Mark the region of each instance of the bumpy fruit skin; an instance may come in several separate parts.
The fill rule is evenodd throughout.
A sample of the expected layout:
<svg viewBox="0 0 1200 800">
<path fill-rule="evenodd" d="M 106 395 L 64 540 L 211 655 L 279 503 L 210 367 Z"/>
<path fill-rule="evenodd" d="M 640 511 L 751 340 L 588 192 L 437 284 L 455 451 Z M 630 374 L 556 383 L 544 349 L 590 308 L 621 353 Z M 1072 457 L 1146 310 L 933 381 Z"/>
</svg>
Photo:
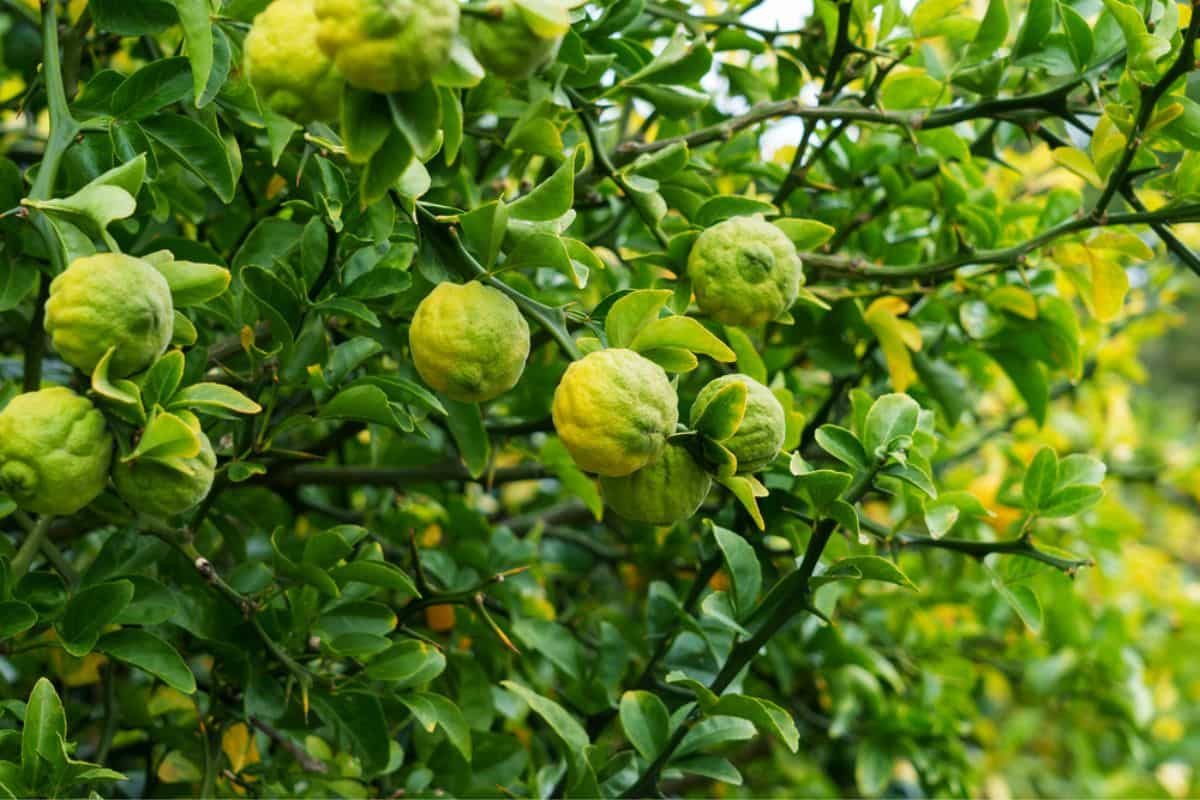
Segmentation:
<svg viewBox="0 0 1200 800">
<path fill-rule="evenodd" d="M 675 430 L 678 420 L 677 398 L 666 374 L 660 366 L 629 349 L 606 349 L 593 352 L 569 365 L 554 395 L 552 410 L 554 425 L 563 443 L 579 468 L 602 476 L 617 477 L 628 475 L 652 462 L 661 455 L 667 439 Z"/>
<path fill-rule="evenodd" d="M 101 412 L 87 399 L 64 387 L 55 387 L 16 396 L 0 415 L 0 487 L 23 509 L 40 514 L 71 515 L 85 507 L 102 492 L 106 484 L 113 446 L 113 441 Z"/>
<path fill-rule="evenodd" d="M 606 502 L 618 514 L 627 520 L 657 525 L 668 525 L 692 517 L 708 495 L 712 481 L 711 477 L 684 446 L 668 444 L 657 460 L 625 477 L 602 477 L 600 480 Z"/>
<path fill-rule="evenodd" d="M 464 22 L 464 29 L 473 51 L 479 61 L 490 73 L 510 81 L 522 80 L 529 77 L 554 58 L 562 41 L 562 37 L 543 38 L 537 35 L 526 23 L 520 10 L 512 0 L 500 0 L 489 5 L 489 9 L 498 8 L 501 14 L 495 19 L 473 17 Z"/>
<path fill-rule="evenodd" d="M 110 347 L 117 347 L 109 366 L 110 377 L 124 377 L 147 368 L 165 351 L 171 340 L 174 324 L 173 303 L 167 280 L 150 264 L 140 259 L 122 254 L 105 253 L 78 259 L 52 281 L 45 311 L 45 326 L 57 351 L 68 363 L 90 374 Z"/>
<path fill-rule="evenodd" d="M 315 0 L 276 0 L 257 16 L 244 44 L 244 64 L 247 75 L 263 105 L 298 122 L 327 121 L 337 119 L 344 82 L 330 58 L 324 55 L 317 46 L 318 19 L 315 14 Z"/>
<path fill-rule="evenodd" d="M 111 472 L 116 491 L 127 504 L 138 511 L 162 517 L 170 517 L 193 508 L 206 498 L 212 488 L 216 463 L 216 457 L 210 441 L 204 433 L 199 432 L 201 451 L 195 456 L 182 460 L 193 472 L 189 475 L 152 460 L 139 460 L 129 463 L 118 462 Z"/>
<path fill-rule="evenodd" d="M 492 399 L 514 387 L 521 376 L 530 348 L 530 333 L 528 325 L 515 303 L 500 290 L 473 281 L 467 284 L 441 283 L 422 300 L 415 313 L 409 333 L 410 345 L 415 366 L 425 383 L 452 399 L 464 402 L 481 402 Z"/>
<path fill-rule="evenodd" d="M 746 474 L 760 471 L 770 464 L 780 452 L 786 433 L 786 416 L 781 403 L 768 388 L 748 376 L 741 374 L 732 374 L 715 379 L 707 384 L 698 395 L 690 411 L 690 423 L 694 426 L 717 393 L 732 382 L 743 382 L 747 389 L 747 404 L 742 422 L 733 436 L 721 443 L 738 458 L 738 473 Z"/>
<path fill-rule="evenodd" d="M 786 234 L 760 216 L 731 218 L 706 229 L 696 240 L 689 255 L 687 268 L 699 308 L 707 315 L 724 324 L 743 326 L 758 326 L 775 319 L 795 301 L 803 278 L 801 262 L 793 244 Z"/>
<path fill-rule="evenodd" d="M 315 9 L 320 25 L 317 36 L 319 46 L 351 85 L 381 93 L 413 90 L 425 83 L 447 62 L 459 22 L 459 0 L 316 0 Z"/>
</svg>

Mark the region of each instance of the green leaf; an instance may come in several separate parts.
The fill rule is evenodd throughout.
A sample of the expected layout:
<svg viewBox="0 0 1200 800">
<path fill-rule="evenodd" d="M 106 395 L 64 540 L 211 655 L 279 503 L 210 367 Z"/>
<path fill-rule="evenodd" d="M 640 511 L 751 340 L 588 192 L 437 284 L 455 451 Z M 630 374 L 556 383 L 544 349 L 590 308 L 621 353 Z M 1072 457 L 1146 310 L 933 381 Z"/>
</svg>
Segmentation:
<svg viewBox="0 0 1200 800">
<path fill-rule="evenodd" d="M 640 352 L 663 348 L 677 348 L 700 354 L 707 355 L 720 362 L 733 362 L 737 356 L 729 347 L 694 318 L 676 315 L 653 320 L 639 331 L 630 345 L 631 349 Z"/>
<path fill-rule="evenodd" d="M 507 206 L 500 202 L 494 201 L 478 207 L 460 217 L 460 221 L 467 246 L 479 259 L 485 269 L 491 269 L 495 264 L 506 235 L 509 214 Z"/>
<path fill-rule="evenodd" d="M 175 458 L 191 458 L 199 453 L 201 446 L 197 433 L 185 420 L 175 414 L 167 412 L 159 412 L 154 415 L 146 426 L 134 450 L 122 459 L 124 463 L 130 463 L 140 458 L 170 459 Z"/>
<path fill-rule="evenodd" d="M 754 724 L 761 732 L 773 734 L 781 739 L 792 753 L 797 753 L 799 746 L 799 733 L 790 714 L 780 706 L 766 699 L 737 694 L 723 695 L 712 708 L 707 710 L 709 714 L 737 717 L 748 720 Z"/>
<path fill-rule="evenodd" d="M 145 419 L 140 390 L 136 383 L 127 379 L 112 379 L 109 375 L 110 364 L 116 351 L 116 346 L 109 348 L 94 369 L 91 378 L 91 385 L 93 392 L 111 403 L 114 411 L 133 424 L 141 424 Z"/>
<path fill-rule="evenodd" d="M 186 98 L 192 86 L 192 74 L 189 60 L 180 56 L 151 62 L 133 73 L 118 86 L 110 101 L 110 110 L 114 118 L 121 120 L 139 120 L 154 114 L 163 108 Z"/>
<path fill-rule="evenodd" d="M 753 548 L 742 536 L 718 526 L 714 525 L 713 532 L 730 574 L 733 587 L 733 595 L 735 607 L 739 619 L 746 619 L 756 604 L 762 585 L 761 567 Z"/>
<path fill-rule="evenodd" d="M 765 530 L 765 522 L 757 505 L 758 489 L 761 485 L 750 476 L 743 476 L 718 474 L 715 479 L 719 483 L 729 489 L 750 515 L 757 527 L 761 530 Z M 733 469 L 736 469 L 736 459 L 733 459 Z"/>
<path fill-rule="evenodd" d="M 486 469 L 491 459 L 491 442 L 483 422 L 481 410 L 478 404 L 470 404 L 446 399 L 444 403 L 448 413 L 447 424 L 458 448 L 460 456 L 470 475 L 474 478 L 480 477 Z"/>
<path fill-rule="evenodd" d="M 819 514 L 823 514 L 833 502 L 839 499 L 852 480 L 852 476 L 843 472 L 832 470 L 814 470 L 796 476 L 796 487 L 808 497 L 815 510 Z"/>
<path fill-rule="evenodd" d="M 567 629 L 554 621 L 533 619 L 518 619 L 513 624 L 513 632 L 525 645 L 541 654 L 570 679 L 579 680 L 584 674 L 585 656 L 580 646 Z"/>
<path fill-rule="evenodd" d="M 390 752 L 388 723 L 378 696 L 364 691 L 344 691 L 335 693 L 313 692 L 311 696 L 312 705 L 320 716 L 349 741 L 350 751 L 361 759 L 363 770 L 368 773 L 374 773 L 385 768 L 389 762 Z"/>
<path fill-rule="evenodd" d="M 65 220 L 85 230 L 102 235 L 112 221 L 132 216 L 136 209 L 136 201 L 128 191 L 117 186 L 102 184 L 89 184 L 67 198 L 40 201 L 24 199 L 24 204 Z"/>
<path fill-rule="evenodd" d="M 1073 453 L 1060 460 L 1058 467 L 1058 479 L 1056 489 L 1077 485 L 1098 485 L 1103 482 L 1106 472 L 1106 467 L 1104 463 L 1089 455 L 1078 453 Z"/>
<path fill-rule="evenodd" d="M 1055 451 L 1049 447 L 1043 447 L 1034 456 L 1024 476 L 1022 491 L 1025 508 L 1034 513 L 1045 506 L 1058 483 L 1058 460 Z"/>
<path fill-rule="evenodd" d="M 535 187 L 528 193 L 507 205 L 512 218 L 530 221 L 547 221 L 556 220 L 571 211 L 574 201 L 575 159 L 567 157 L 548 179 Z"/>
<path fill-rule="evenodd" d="M 930 498 L 936 498 L 938 494 L 936 487 L 928 471 L 917 466 L 913 461 L 902 464 L 898 463 L 890 464 L 882 469 L 880 474 L 897 478 L 919 490 Z"/>
<path fill-rule="evenodd" d="M 183 166 L 188 169 L 215 192 L 219 199 L 226 203 L 233 201 L 236 187 L 236 176 L 224 142 L 206 127 L 188 117 L 172 114 L 158 114 L 141 121 L 142 128 L 160 147 L 168 152 Z M 187 0 L 191 2 L 202 2 L 202 0 Z"/>
<path fill-rule="evenodd" d="M 687 164 L 689 157 L 688 146 L 683 142 L 675 142 L 659 150 L 641 155 L 630 164 L 626 171 L 633 174 L 640 175 L 655 181 L 663 181 L 679 173 Z"/>
<path fill-rule="evenodd" d="M 717 223 L 730 218 L 740 216 L 748 216 L 757 214 L 772 215 L 777 214 L 778 210 L 773 204 L 747 197 L 734 195 L 712 197 L 701 206 L 696 215 L 694 222 L 703 227 L 709 227 Z"/>
<path fill-rule="evenodd" d="M 443 696 L 431 693 L 415 693 L 400 696 L 400 700 L 413 714 L 421 725 L 429 732 L 440 726 L 453 746 L 469 763 L 472 757 L 471 736 L 466 720 L 458 706 Z"/>
<path fill-rule="evenodd" d="M 532 691 L 514 680 L 505 680 L 500 683 L 507 690 L 521 699 L 540 717 L 549 725 L 564 746 L 564 755 L 573 762 L 578 763 L 584 758 L 584 752 L 590 742 L 586 731 L 579 721 L 558 703 Z"/>
<path fill-rule="evenodd" d="M 176 7 L 183 30 L 187 53 L 192 69 L 194 94 L 197 108 L 201 106 L 201 102 L 213 67 L 214 49 L 209 0 L 165 0 Z"/>
<path fill-rule="evenodd" d="M 970 57 L 974 59 L 989 58 L 1002 46 L 1007 36 L 1010 22 L 1006 0 L 989 0 L 987 10 L 968 51 Z"/>
<path fill-rule="evenodd" d="M 547 268 L 552 269 L 568 277 L 576 287 L 581 289 L 587 284 L 588 274 L 586 266 L 572 258 L 563 239 L 555 233 L 537 232 L 522 238 L 506 259 L 503 269 L 536 269 Z"/>
<path fill-rule="evenodd" d="M 731 438 L 741 426 L 746 410 L 748 394 L 747 385 L 742 381 L 731 381 L 717 391 L 706 406 L 694 426 L 696 430 L 715 441 L 722 442 Z"/>
<path fill-rule="evenodd" d="M 413 150 L 406 136 L 393 128 L 383 144 L 371 157 L 362 171 L 359 185 L 360 203 L 363 209 L 383 198 L 391 189 L 395 188 L 415 156 Z"/>
<path fill-rule="evenodd" d="M 895 71 L 885 80 L 879 93 L 880 101 L 885 108 L 891 110 L 901 110 L 929 106 L 941 95 L 943 88 L 942 83 L 923 70 L 914 69 L 906 71 Z"/>
<path fill-rule="evenodd" d="M 604 326 L 609 346 L 615 348 L 627 348 L 647 325 L 658 319 L 661 311 L 673 294 L 671 290 L 635 290 L 624 295 L 612 303 L 605 317 Z"/>
<path fill-rule="evenodd" d="M 57 632 L 65 650 L 73 656 L 82 657 L 95 647 L 103 628 L 113 622 L 134 597 L 134 584 L 127 580 L 118 580 L 85 588 L 73 596 L 67 604 L 62 617 L 56 625 Z"/>
<path fill-rule="evenodd" d="M 46 677 L 40 677 L 35 685 L 28 699 L 25 710 L 21 746 L 21 758 L 22 778 L 25 784 L 37 794 L 48 794 L 49 781 L 65 767 L 66 761 L 60 742 L 65 738 L 67 732 L 65 712 L 61 701 L 51 682 Z"/>
<path fill-rule="evenodd" d="M 413 151 L 419 160 L 426 161 L 433 157 L 442 144 L 440 99 L 436 88 L 432 82 L 424 82 L 415 90 L 388 94 L 387 100 L 395 126 L 408 141 Z"/>
<path fill-rule="evenodd" d="M 347 85 L 342 95 L 340 113 L 342 137 L 347 156 L 352 163 L 365 164 L 381 148 L 393 129 L 393 121 L 386 96 Z"/>
<path fill-rule="evenodd" d="M 846 575 L 864 580 L 873 580 L 895 584 L 910 589 L 917 590 L 917 586 L 893 562 L 878 556 L 854 556 L 838 560 L 823 574 L 833 576 Z"/>
<path fill-rule="evenodd" d="M 187 261 L 177 261 L 172 258 L 152 261 L 153 266 L 164 276 L 170 288 L 174 305 L 178 308 L 200 305 L 223 294 L 230 285 L 232 277 L 229 270 L 217 265 L 196 263 Z"/>
<path fill-rule="evenodd" d="M 827 424 L 822 426 L 816 431 L 815 440 L 820 447 L 835 458 L 855 470 L 867 470 L 870 466 L 870 460 L 861 443 L 852 431 L 832 424 Z"/>
<path fill-rule="evenodd" d="M 756 733 L 755 725 L 748 720 L 738 717 L 722 715 L 708 716 L 696 724 L 690 729 L 677 750 L 677 758 L 704 751 L 732 742 L 745 741 L 754 737 Z"/>
<path fill-rule="evenodd" d="M 630 742 L 642 757 L 648 761 L 653 760 L 663 749 L 670 733 L 670 724 L 669 713 L 665 705 L 655 694 L 645 691 L 627 691 L 622 695 L 619 706 L 619 716 L 622 728 Z"/>
<path fill-rule="evenodd" d="M 169 409 L 174 410 L 185 408 L 198 409 L 204 411 L 226 411 L 250 415 L 260 413 L 262 409 L 260 405 L 231 387 L 224 384 L 203 382 L 185 387 L 171 398 Z"/>
<path fill-rule="evenodd" d="M 909 439 L 916 431 L 920 409 L 919 405 L 909 395 L 896 393 L 881 396 L 872 405 L 866 416 L 863 439 L 863 445 L 867 454 L 872 454 L 877 458 L 890 451 L 905 439 Z"/>
<path fill-rule="evenodd" d="M 773 220 L 773 224 L 784 232 L 800 252 L 814 251 L 824 244 L 836 233 L 836 229 L 826 224 L 816 220 L 795 218 L 783 218 Z"/>
<path fill-rule="evenodd" d="M 1050 518 L 1058 518 L 1075 516 L 1095 506 L 1104 497 L 1104 491 L 1101 487 L 1092 485 L 1073 485 L 1057 490 L 1046 499 L 1038 511 L 1040 516 Z"/>
<path fill-rule="evenodd" d="M 1053 26 L 1055 11 L 1055 0 L 1031 0 L 1012 49 L 1012 58 L 1018 59 L 1026 55 L 1037 52 L 1043 47 L 1043 43 Z"/>
<path fill-rule="evenodd" d="M 1093 33 L 1086 19 L 1072 6 L 1060 0 L 1057 4 L 1058 12 L 1062 20 L 1068 47 L 1073 62 L 1078 70 L 1083 71 L 1090 62 L 1094 49 L 1094 38 Z"/>
<path fill-rule="evenodd" d="M 22 601 L 11 600 L 0 602 L 0 641 L 10 638 L 27 630 L 37 623 L 38 616 L 32 607 Z"/>
<path fill-rule="evenodd" d="M 726 325 L 724 329 L 725 338 L 731 348 L 735 352 L 738 371 L 765 385 L 768 381 L 768 372 L 767 367 L 757 347 L 746 332 L 739 327 Z"/>
<path fill-rule="evenodd" d="M 400 690 L 427 684 L 435 679 L 446 669 L 446 659 L 442 652 L 428 643 L 410 639 L 398 643 L 371 661 L 364 671 L 368 678 L 393 684 L 391 690 Z"/>
<path fill-rule="evenodd" d="M 32 262 L 22 259 L 14 259 L 5 257 L 0 259 L 0 312 L 8 311 L 17 307 L 29 294 L 38 281 L 39 274 L 37 269 Z"/>
<path fill-rule="evenodd" d="M 185 694 L 193 694 L 196 689 L 195 679 L 189 667 L 176 650 L 167 642 L 144 630 L 126 628 L 104 635 L 98 642 L 96 650 L 116 659 L 127 663 L 157 677 L 169 686 Z"/>
<path fill-rule="evenodd" d="M 1040 427 L 1045 421 L 1049 399 L 1049 390 L 1045 367 L 1017 350 L 1003 349 L 994 349 L 989 352 L 1011 380 L 1028 406 L 1030 414 Z"/>
<path fill-rule="evenodd" d="M 1003 581 L 999 574 L 985 565 L 985 568 L 992 578 L 992 584 L 1025 625 L 1035 634 L 1040 634 L 1043 618 L 1041 605 L 1036 595 L 1030 587 L 1022 584 L 1010 584 Z"/>
<path fill-rule="evenodd" d="M 330 575 L 338 584 L 344 587 L 348 582 L 356 582 L 400 592 L 402 596 L 415 598 L 421 596 L 411 578 L 396 566 L 383 561 L 357 560 L 331 570 Z"/>
</svg>

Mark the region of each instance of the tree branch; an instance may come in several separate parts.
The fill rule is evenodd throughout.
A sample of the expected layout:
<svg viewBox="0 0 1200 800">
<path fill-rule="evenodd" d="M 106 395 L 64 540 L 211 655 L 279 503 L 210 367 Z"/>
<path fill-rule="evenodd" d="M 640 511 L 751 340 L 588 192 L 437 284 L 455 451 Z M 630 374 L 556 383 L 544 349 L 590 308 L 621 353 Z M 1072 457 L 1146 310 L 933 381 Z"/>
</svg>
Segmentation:
<svg viewBox="0 0 1200 800">
<path fill-rule="evenodd" d="M 498 469 L 479 478 L 474 478 L 462 464 L 455 462 L 446 462 L 434 465 L 409 467 L 342 466 L 299 465 L 270 472 L 247 481 L 246 485 L 261 485 L 276 488 L 288 488 L 307 485 L 364 485 L 396 487 L 431 481 L 457 481 L 478 482 L 493 485 L 528 480 L 541 480 L 552 476 L 541 464 L 528 464 Z"/>
<path fill-rule="evenodd" d="M 1142 88 L 1138 113 L 1119 162 L 1110 174 L 1109 178 L 1092 211 L 1092 216 L 1098 219 L 1103 218 L 1111 200 L 1125 185 L 1126 177 L 1139 148 L 1143 143 L 1142 136 L 1153 116 L 1156 104 L 1177 80 L 1195 68 L 1195 45 L 1200 29 L 1200 2 L 1192 1 L 1192 16 L 1183 38 L 1182 46 L 1176 59 L 1158 81 L 1151 85 Z"/>
<path fill-rule="evenodd" d="M 929 537 L 906 534 L 898 534 L 892 540 L 903 547 L 941 549 L 968 555 L 978 560 L 982 560 L 989 555 L 996 554 L 1019 556 L 1047 564 L 1071 576 L 1075 575 L 1078 569 L 1095 565 L 1093 560 L 1061 556 L 1039 549 L 1028 535 L 1008 540 L 992 542 L 946 538 L 936 539 Z"/>
</svg>

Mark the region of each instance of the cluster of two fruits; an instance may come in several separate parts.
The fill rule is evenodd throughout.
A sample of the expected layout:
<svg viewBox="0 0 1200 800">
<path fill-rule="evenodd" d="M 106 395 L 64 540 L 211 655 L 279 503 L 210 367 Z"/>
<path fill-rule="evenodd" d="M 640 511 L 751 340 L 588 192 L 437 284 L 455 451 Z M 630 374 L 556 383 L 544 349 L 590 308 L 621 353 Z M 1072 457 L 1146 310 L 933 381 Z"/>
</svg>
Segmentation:
<svg viewBox="0 0 1200 800">
<path fill-rule="evenodd" d="M 17 395 L 0 414 L 0 486 L 21 509 L 49 515 L 72 515 L 93 501 L 106 488 L 110 474 L 117 493 L 136 511 L 163 516 L 181 513 L 201 502 L 211 489 L 216 463 L 214 449 L 194 418 L 190 418 L 199 444 L 198 452 L 171 466 L 150 458 L 113 458 L 114 440 L 103 413 L 87 398 L 61 385 Z M 147 369 L 169 347 L 174 327 L 174 306 L 169 286 L 162 274 L 146 261 L 126 255 L 108 253 L 79 259 L 52 281 L 45 311 L 46 329 L 58 354 L 68 363 L 89 375 L 108 354 L 108 375 L 121 379 Z"/>
<path fill-rule="evenodd" d="M 599 475 L 607 503 L 624 518 L 654 524 L 669 524 L 693 515 L 706 498 L 713 480 L 707 469 L 685 446 L 667 442 L 679 426 L 678 398 L 666 373 L 659 365 L 628 348 L 595 350 L 569 366 L 554 394 L 552 413 L 557 433 L 579 468 Z M 499 290 L 474 282 L 463 285 L 440 283 L 419 305 L 410 330 L 410 348 L 418 372 L 430 386 L 459 401 L 487 401 L 511 389 L 519 380 L 530 348 L 529 327 L 515 302 Z M 792 242 L 777 228 L 759 217 L 736 217 L 709 228 L 694 242 L 687 267 L 700 311 L 724 324 L 756 326 L 777 318 L 796 298 L 802 278 L 801 264 Z M 738 473 L 747 474 L 764 470 L 780 452 L 786 432 L 785 412 L 773 392 L 747 375 L 717 377 L 701 390 L 689 413 L 693 428 L 715 397 L 733 381 L 746 386 L 745 414 L 732 437 L 721 443 L 737 460 Z"/>
<path fill-rule="evenodd" d="M 257 16 L 245 42 L 245 72 L 264 106 L 300 122 L 337 120 L 345 85 L 383 94 L 418 89 L 450 62 L 460 28 L 460 0 L 276 0 Z M 511 0 L 494 0 L 482 15 L 469 18 L 461 27 L 477 59 L 492 74 L 510 81 L 524 79 L 555 57 L 562 36 L 544 36 L 528 25 L 520 8 Z"/>
</svg>

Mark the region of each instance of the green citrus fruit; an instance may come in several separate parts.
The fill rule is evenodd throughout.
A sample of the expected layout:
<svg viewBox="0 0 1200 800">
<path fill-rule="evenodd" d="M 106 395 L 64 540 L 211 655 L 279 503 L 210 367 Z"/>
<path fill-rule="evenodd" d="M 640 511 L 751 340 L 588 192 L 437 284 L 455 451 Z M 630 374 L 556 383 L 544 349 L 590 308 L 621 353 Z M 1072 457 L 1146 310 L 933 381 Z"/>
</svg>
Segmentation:
<svg viewBox="0 0 1200 800">
<path fill-rule="evenodd" d="M 42 514 L 69 515 L 77 512 L 97 497 L 105 489 L 113 445 L 103 414 L 88 400 L 64 387 L 54 387 L 16 396 L 0 415 L 0 485 L 22 509 Z"/>
<path fill-rule="evenodd" d="M 690 423 L 694 426 L 708 405 L 721 389 L 733 382 L 741 382 L 747 387 L 747 401 L 743 420 L 732 437 L 721 443 L 738 458 L 738 472 L 743 474 L 757 472 L 769 465 L 780 452 L 786 433 L 786 419 L 784 410 L 780 402 L 768 388 L 748 376 L 741 374 L 733 374 L 720 377 L 708 383 L 697 396 L 690 413 Z"/>
<path fill-rule="evenodd" d="M 488 10 L 499 14 L 493 19 L 471 17 L 464 25 L 465 33 L 478 60 L 490 73 L 510 81 L 522 80 L 529 77 L 555 57 L 563 37 L 542 38 L 535 33 L 526 22 L 521 11 L 513 0 L 499 0 L 488 5 Z"/>
<path fill-rule="evenodd" d="M 338 117 L 344 81 L 332 62 L 317 46 L 318 19 L 315 14 L 315 0 L 276 0 L 255 18 L 244 43 L 244 65 L 247 76 L 264 106 L 299 122 L 328 121 Z"/>
<path fill-rule="evenodd" d="M 201 447 L 198 455 L 181 460 L 190 471 L 190 475 L 153 459 L 141 459 L 128 463 L 119 462 L 113 466 L 112 477 L 116 490 L 125 502 L 136 510 L 163 517 L 170 517 L 193 508 L 206 498 L 213 484 L 216 459 L 210 440 L 203 432 L 198 432 Z"/>
<path fill-rule="evenodd" d="M 658 458 L 678 422 L 677 398 L 667 375 L 660 366 L 629 349 L 606 349 L 593 352 L 569 365 L 554 395 L 552 410 L 554 425 L 564 445 L 580 468 L 603 476 L 618 477 L 631 474 Z"/>
<path fill-rule="evenodd" d="M 801 263 L 793 243 L 782 231 L 759 216 L 731 218 L 706 229 L 696 240 L 689 254 L 687 269 L 699 308 L 707 315 L 724 324 L 744 326 L 761 325 L 776 318 L 795 301 L 803 278 Z"/>
<path fill-rule="evenodd" d="M 530 348 L 530 333 L 528 325 L 516 304 L 500 290 L 473 281 L 467 284 L 441 283 L 421 301 L 415 313 L 409 333 L 410 346 L 415 367 L 425 382 L 452 399 L 464 402 L 480 402 L 492 399 L 514 387 L 521 376 Z"/>
<path fill-rule="evenodd" d="M 413 90 L 427 82 L 440 67 L 447 63 L 459 21 L 459 0 L 316 0 L 315 11 L 321 24 L 316 39 L 322 51 L 332 60 L 350 85 L 382 93 Z"/>
<path fill-rule="evenodd" d="M 110 377 L 124 377 L 147 368 L 165 351 L 171 340 L 174 323 L 173 301 L 166 279 L 150 264 L 138 258 L 120 254 L 104 253 L 78 259 L 52 281 L 45 311 L 45 325 L 55 348 L 65 361 L 89 374 L 110 348 L 117 348 L 109 364 Z"/>
<path fill-rule="evenodd" d="M 605 500 L 612 509 L 627 520 L 658 525 L 667 525 L 692 517 L 708 495 L 712 481 L 711 477 L 684 446 L 668 443 L 659 459 L 625 477 L 600 477 Z"/>
</svg>

